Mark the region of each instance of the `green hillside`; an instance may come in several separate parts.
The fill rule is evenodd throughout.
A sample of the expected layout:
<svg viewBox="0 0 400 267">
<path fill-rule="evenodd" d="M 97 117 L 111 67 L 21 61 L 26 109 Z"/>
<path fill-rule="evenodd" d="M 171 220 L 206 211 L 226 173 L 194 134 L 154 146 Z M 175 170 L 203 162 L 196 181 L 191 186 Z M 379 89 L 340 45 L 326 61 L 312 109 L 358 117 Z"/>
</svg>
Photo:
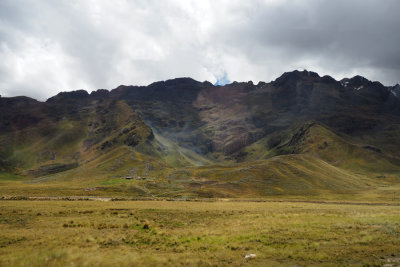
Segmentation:
<svg viewBox="0 0 400 267">
<path fill-rule="evenodd" d="M 268 197 L 376 199 L 391 197 L 393 192 L 397 192 L 400 180 L 400 100 L 385 91 L 389 89 L 378 83 L 363 80 L 366 92 L 351 89 L 351 78 L 345 87 L 331 78 L 319 77 L 317 73 L 295 71 L 284 75 L 269 84 L 235 83 L 224 86 L 214 86 L 185 78 L 155 83 L 145 87 L 121 86 L 112 91 L 100 90 L 89 94 L 85 91 L 64 92 L 43 102 L 24 97 L 0 98 L 0 195 L 22 196 L 37 195 L 99 195 L 133 197 L 163 197 L 168 198 L 227 197 L 261 198 Z M 380 92 L 379 97 L 371 97 L 371 92 Z"/>
</svg>

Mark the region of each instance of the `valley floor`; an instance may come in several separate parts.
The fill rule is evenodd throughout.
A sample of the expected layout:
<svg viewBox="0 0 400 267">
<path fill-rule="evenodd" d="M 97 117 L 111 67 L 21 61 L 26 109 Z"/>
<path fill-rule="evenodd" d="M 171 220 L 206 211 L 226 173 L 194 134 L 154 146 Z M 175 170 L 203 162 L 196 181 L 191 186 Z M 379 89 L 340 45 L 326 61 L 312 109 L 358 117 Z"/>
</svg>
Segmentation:
<svg viewBox="0 0 400 267">
<path fill-rule="evenodd" d="M 274 202 L 225 201 L 199 202 L 177 201 L 122 201 L 10 200 L 1 200 L 0 205 L 0 266 L 191 266 L 359 266 L 396 266 L 400 264 L 400 207 L 392 202 L 370 205 L 372 203 L 311 203 L 287 201 Z M 244 259 L 248 254 L 256 254 L 255 258 Z"/>
</svg>

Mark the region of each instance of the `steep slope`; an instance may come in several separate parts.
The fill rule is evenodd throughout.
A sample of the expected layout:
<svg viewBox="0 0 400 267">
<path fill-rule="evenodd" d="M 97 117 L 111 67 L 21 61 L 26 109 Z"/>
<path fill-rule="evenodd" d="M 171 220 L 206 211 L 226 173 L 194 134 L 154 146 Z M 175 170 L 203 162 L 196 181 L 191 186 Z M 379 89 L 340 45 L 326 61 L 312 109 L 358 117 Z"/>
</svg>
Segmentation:
<svg viewBox="0 0 400 267">
<path fill-rule="evenodd" d="M 109 98 L 125 100 L 130 106 L 142 116 L 145 122 L 157 132 L 177 143 L 181 146 L 196 150 L 196 153 L 200 153 L 205 154 L 211 150 L 211 143 L 206 133 L 200 129 L 203 123 L 199 117 L 198 110 L 192 105 L 199 92 L 205 88 L 212 87 L 212 84 L 207 82 L 201 83 L 189 78 L 180 78 L 178 79 L 170 80 L 163 82 L 158 82 L 145 86 L 140 87 L 136 86 L 120 86 L 109 93 Z"/>
<path fill-rule="evenodd" d="M 201 83 L 189 78 L 182 78 L 154 83 L 148 86 L 121 86 L 111 91 L 99 90 L 89 94 L 77 93 L 82 99 L 104 99 L 125 100 L 143 119 L 156 132 L 180 146 L 217 160 L 225 161 L 224 155 L 230 155 L 271 133 L 284 130 L 291 126 L 309 121 L 321 122 L 335 130 L 358 138 L 366 133 L 370 135 L 378 135 L 390 125 L 398 125 L 400 113 L 400 99 L 392 94 L 390 89 L 377 82 L 372 82 L 359 76 L 343 80 L 339 82 L 328 76 L 321 77 L 316 73 L 305 71 L 295 71 L 286 73 L 271 83 L 234 83 L 223 86 L 214 86 L 208 82 Z M 380 145 L 384 145 L 385 139 L 379 139 Z M 391 141 L 386 146 L 391 147 Z M 389 134 L 396 134 L 397 130 Z"/>
<path fill-rule="evenodd" d="M 26 97 L 0 98 L 0 179 L 15 179 L 15 174 L 26 175 L 18 190 L 41 190 L 48 187 L 62 193 L 73 192 L 80 194 L 107 194 L 151 196 L 191 197 L 198 196 L 244 197 L 278 195 L 309 195 L 363 192 L 398 183 L 400 176 L 400 100 L 395 93 L 396 87 L 387 87 L 359 76 L 338 81 L 328 76 L 320 77 L 317 73 L 306 71 L 286 72 L 271 83 L 234 82 L 224 86 L 214 86 L 208 82 L 198 82 L 188 77 L 154 83 L 148 86 L 122 86 L 110 91 L 102 89 L 89 93 L 83 90 L 60 93 L 43 103 Z M 133 181 L 124 178 L 133 177 Z"/>
<path fill-rule="evenodd" d="M 34 176 L 40 176 L 45 174 L 63 171 L 77 166 L 91 160 L 115 146 L 122 144 L 133 147 L 153 138 L 152 132 L 125 102 L 106 100 L 89 102 L 75 99 L 69 96 L 64 96 L 63 100 L 54 100 L 48 103 L 33 102 L 31 99 L 26 105 L 26 99 L 11 99 L 11 101 L 4 101 L 1 106 L 3 116 L 9 118 L 10 124 L 0 136 L 2 158 L 8 167 L 22 171 L 26 170 Z M 24 103 L 24 107 L 20 109 L 15 109 L 20 103 Z"/>
<path fill-rule="evenodd" d="M 391 157 L 379 148 L 365 143 L 361 143 L 358 140 L 345 135 L 340 136 L 320 124 L 315 123 L 311 123 L 305 125 L 299 129 L 297 131 L 286 145 L 281 148 L 296 154 L 309 154 L 321 159 L 332 165 L 357 173 L 378 175 L 384 173 L 398 173 L 400 170 L 400 159 L 397 157 Z"/>
</svg>

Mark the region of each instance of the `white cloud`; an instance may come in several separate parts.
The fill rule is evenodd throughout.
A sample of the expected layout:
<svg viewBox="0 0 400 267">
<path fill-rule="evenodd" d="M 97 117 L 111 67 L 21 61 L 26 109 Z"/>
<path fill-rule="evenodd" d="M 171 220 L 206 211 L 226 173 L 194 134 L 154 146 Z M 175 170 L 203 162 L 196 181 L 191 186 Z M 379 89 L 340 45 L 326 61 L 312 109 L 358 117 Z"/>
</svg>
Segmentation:
<svg viewBox="0 0 400 267">
<path fill-rule="evenodd" d="M 27 0 L 2 0 L 0 4 L 0 65 L 0 94 L 7 96 L 23 94 L 42 99 L 53 95 L 60 91 L 83 88 L 90 91 L 99 88 L 114 88 L 121 84 L 147 84 L 155 81 L 187 76 L 200 80 L 209 80 L 213 83 L 226 72 L 231 81 L 270 81 L 285 71 L 296 69 L 308 69 L 339 78 L 357 73 L 388 84 L 399 83 L 400 70 L 399 25 L 400 19 L 396 12 L 400 6 L 400 2 L 393 0 L 382 1 L 374 0 L 335 1 L 321 0 L 298 1 L 258 0 L 241 1 L 237 0 L 131 0 L 108 1 L 104 0 Z"/>
<path fill-rule="evenodd" d="M 0 71 L 6 73 L 7 77 L 3 76 L 0 82 L 0 88 L 3 89 L 2 94 L 9 95 L 32 95 L 42 99 L 50 94 L 55 94 L 61 90 L 83 88 L 89 86 L 85 81 L 85 74 L 78 71 L 79 67 L 79 63 L 73 58 L 63 52 L 58 43 L 50 39 L 38 39 L 34 37 L 21 38 L 18 51 L 11 48 L 5 43 L 1 43 L 0 50 L 0 57 L 3 61 Z"/>
</svg>

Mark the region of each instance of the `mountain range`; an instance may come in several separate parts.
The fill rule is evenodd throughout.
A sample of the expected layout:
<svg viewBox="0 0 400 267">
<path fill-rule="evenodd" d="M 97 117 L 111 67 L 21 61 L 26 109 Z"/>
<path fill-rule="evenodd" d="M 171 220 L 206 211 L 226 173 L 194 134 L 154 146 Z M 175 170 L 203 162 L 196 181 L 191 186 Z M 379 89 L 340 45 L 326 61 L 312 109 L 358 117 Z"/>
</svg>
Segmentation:
<svg viewBox="0 0 400 267">
<path fill-rule="evenodd" d="M 60 93 L 43 102 L 27 97 L 0 97 L 0 194 L 29 194 L 53 194 L 112 195 L 178 197 L 260 197 L 284 195 L 296 196 L 347 195 L 384 195 L 389 192 L 398 192 L 400 179 L 400 85 L 388 87 L 359 76 L 338 81 L 329 76 L 320 77 L 317 73 L 309 71 L 292 71 L 284 74 L 270 83 L 236 82 L 222 86 L 215 86 L 209 82 L 199 82 L 190 78 L 180 78 L 152 83 L 147 86 L 120 86 L 110 91 L 102 89 L 89 93 L 84 90 Z"/>
</svg>

